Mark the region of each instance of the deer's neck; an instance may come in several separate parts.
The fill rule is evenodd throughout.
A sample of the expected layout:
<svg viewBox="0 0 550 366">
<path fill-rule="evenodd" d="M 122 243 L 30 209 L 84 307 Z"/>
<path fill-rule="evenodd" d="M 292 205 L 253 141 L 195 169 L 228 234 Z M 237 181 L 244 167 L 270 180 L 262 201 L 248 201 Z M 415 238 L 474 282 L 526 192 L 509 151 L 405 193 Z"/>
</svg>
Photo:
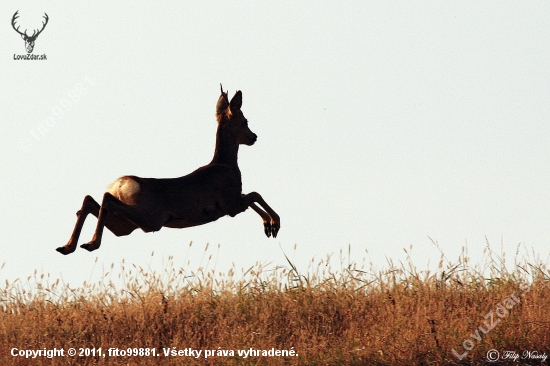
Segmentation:
<svg viewBox="0 0 550 366">
<path fill-rule="evenodd" d="M 216 135 L 216 143 L 214 156 L 211 163 L 219 164 L 232 165 L 237 166 L 238 150 L 238 145 L 235 141 L 234 137 L 229 129 L 220 124 L 218 127 Z"/>
</svg>

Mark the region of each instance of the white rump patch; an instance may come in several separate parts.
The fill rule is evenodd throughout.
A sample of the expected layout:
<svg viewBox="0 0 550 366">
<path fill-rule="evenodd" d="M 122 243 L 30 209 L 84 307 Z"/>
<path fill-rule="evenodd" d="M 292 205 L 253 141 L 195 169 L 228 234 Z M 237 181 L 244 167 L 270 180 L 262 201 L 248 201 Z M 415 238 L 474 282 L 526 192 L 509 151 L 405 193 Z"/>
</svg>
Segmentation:
<svg viewBox="0 0 550 366">
<path fill-rule="evenodd" d="M 139 183 L 129 177 L 122 177 L 118 179 L 110 186 L 109 185 L 108 192 L 121 201 L 126 202 L 132 199 L 136 195 L 140 192 L 140 187 Z"/>
</svg>

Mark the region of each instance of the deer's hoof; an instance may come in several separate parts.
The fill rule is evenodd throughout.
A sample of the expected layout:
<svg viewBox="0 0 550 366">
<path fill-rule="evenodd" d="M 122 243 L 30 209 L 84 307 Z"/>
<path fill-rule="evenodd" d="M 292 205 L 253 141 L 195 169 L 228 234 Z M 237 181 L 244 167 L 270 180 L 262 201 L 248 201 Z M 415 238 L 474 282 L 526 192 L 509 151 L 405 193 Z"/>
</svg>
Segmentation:
<svg viewBox="0 0 550 366">
<path fill-rule="evenodd" d="M 271 234 L 273 238 L 276 238 L 279 230 L 280 228 L 280 223 L 277 221 L 272 221 L 271 226 Z"/>
<path fill-rule="evenodd" d="M 64 255 L 67 255 L 75 251 L 76 248 L 75 247 L 71 247 L 64 246 L 60 247 L 56 248 L 57 249 L 55 250 Z"/>
<path fill-rule="evenodd" d="M 95 250 L 99 247 L 91 243 L 85 243 L 87 244 L 82 244 L 81 247 L 82 248 L 87 250 L 90 251 L 90 252 Z"/>
<path fill-rule="evenodd" d="M 271 223 L 269 222 L 264 222 L 264 232 L 268 238 L 269 237 L 271 236 L 271 231 L 272 231 L 271 227 Z"/>
<path fill-rule="evenodd" d="M 280 226 L 277 222 L 264 222 L 264 231 L 267 237 L 271 237 L 276 238 L 277 234 L 279 230 Z"/>
</svg>

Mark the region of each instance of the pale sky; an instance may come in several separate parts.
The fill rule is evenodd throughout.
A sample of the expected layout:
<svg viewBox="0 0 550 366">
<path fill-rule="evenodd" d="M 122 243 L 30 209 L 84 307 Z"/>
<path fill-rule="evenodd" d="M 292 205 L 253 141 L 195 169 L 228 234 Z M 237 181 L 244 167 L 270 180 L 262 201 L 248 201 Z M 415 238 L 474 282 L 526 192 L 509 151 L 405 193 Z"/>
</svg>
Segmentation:
<svg viewBox="0 0 550 366">
<path fill-rule="evenodd" d="M 455 260 L 466 243 L 473 263 L 480 261 L 487 239 L 494 249 L 512 259 L 519 244 L 546 260 L 550 242 L 550 59 L 550 4 L 546 2 L 344 2 L 233 2 L 186 2 L 100 1 L 84 5 L 80 2 L 2 2 L 0 9 L 0 120 L 1 124 L 0 235 L 0 280 L 27 277 L 37 270 L 75 285 L 102 273 L 97 269 L 124 262 L 161 271 L 165 259 L 172 255 L 176 266 L 196 271 L 208 242 L 217 271 L 227 272 L 231 265 L 247 268 L 256 263 L 286 265 L 283 251 L 304 271 L 309 262 L 351 247 L 352 261 L 366 260 L 383 269 L 388 259 L 404 260 L 403 248 L 413 245 L 412 256 L 419 269 L 437 265 L 440 254 L 428 237 L 438 242 L 448 259 Z M 167 229 L 148 234 L 138 231 L 119 239 L 106 230 L 100 250 L 90 253 L 80 248 L 67 257 L 54 250 L 68 241 L 85 194 L 100 199 L 107 186 L 120 176 L 175 177 L 184 175 L 209 162 L 214 150 L 216 123 L 214 115 L 220 82 L 232 96 L 237 89 L 243 92 L 242 110 L 258 140 L 253 147 L 241 146 L 239 157 L 244 192 L 258 191 L 282 219 L 277 239 L 265 237 L 260 217 L 251 210 L 197 228 Z M 34 55 L 46 55 L 48 60 L 14 60 L 14 55 L 25 54 L 24 43 L 9 22 L 17 9 L 22 28 L 39 28 L 45 11 L 50 21 L 35 42 Z M 78 244 L 90 241 L 97 220 L 89 216 Z"/>
</svg>

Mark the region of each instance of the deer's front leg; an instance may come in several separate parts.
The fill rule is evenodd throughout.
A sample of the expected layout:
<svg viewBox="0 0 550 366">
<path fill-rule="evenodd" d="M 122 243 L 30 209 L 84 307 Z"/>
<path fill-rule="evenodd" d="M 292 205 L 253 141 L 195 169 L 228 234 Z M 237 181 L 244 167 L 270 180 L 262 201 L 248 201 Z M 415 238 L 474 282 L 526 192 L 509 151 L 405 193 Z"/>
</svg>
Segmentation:
<svg viewBox="0 0 550 366">
<path fill-rule="evenodd" d="M 264 222 L 264 231 L 267 237 L 271 237 L 276 238 L 278 232 L 280 228 L 280 218 L 278 214 L 265 202 L 260 194 L 256 192 L 252 192 L 242 197 L 248 207 L 250 207 L 261 216 Z M 264 211 L 254 204 L 255 202 L 259 204 L 265 211 Z"/>
<path fill-rule="evenodd" d="M 262 217 L 264 226 L 264 231 L 266 235 L 266 236 L 270 237 L 272 232 L 272 229 L 271 218 L 265 211 L 258 207 L 255 203 L 252 203 L 248 206 L 251 208 Z"/>
</svg>

